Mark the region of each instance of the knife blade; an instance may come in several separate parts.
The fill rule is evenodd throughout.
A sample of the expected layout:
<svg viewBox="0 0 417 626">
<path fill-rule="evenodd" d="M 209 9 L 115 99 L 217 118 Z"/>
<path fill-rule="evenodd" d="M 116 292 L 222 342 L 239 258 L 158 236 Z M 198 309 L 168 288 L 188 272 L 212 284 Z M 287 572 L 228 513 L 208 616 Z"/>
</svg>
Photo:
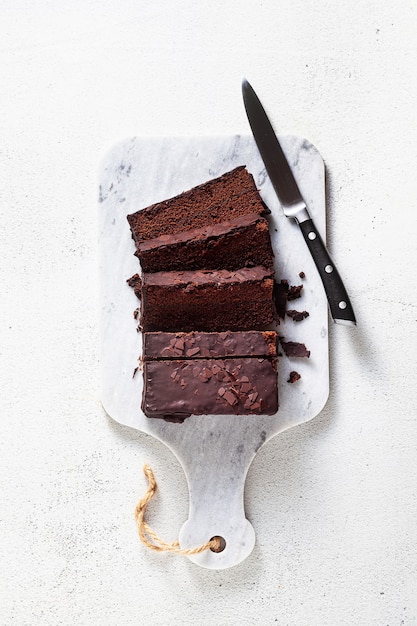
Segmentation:
<svg viewBox="0 0 417 626">
<path fill-rule="evenodd" d="M 342 280 L 310 215 L 306 204 L 301 194 L 293 174 L 277 137 L 262 105 L 251 85 L 245 78 L 242 83 L 242 93 L 247 116 L 255 141 L 274 189 L 277 195 L 285 215 L 290 218 L 294 219 L 299 226 L 320 275 L 334 322 L 349 325 L 357 325 L 352 305 Z"/>
</svg>

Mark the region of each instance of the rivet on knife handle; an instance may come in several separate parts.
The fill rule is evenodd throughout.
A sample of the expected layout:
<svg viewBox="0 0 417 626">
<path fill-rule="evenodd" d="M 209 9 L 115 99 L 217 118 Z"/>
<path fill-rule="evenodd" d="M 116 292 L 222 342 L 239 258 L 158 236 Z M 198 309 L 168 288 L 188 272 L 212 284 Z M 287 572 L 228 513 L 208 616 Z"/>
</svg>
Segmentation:
<svg viewBox="0 0 417 626">
<path fill-rule="evenodd" d="M 352 306 L 341 278 L 309 214 L 308 209 L 300 192 L 290 167 L 276 135 L 259 99 L 248 81 L 244 80 L 242 84 L 243 97 L 246 111 L 253 135 L 271 181 L 286 216 L 295 220 L 299 226 L 319 272 L 326 294 L 332 316 L 335 322 L 354 325 L 356 321 Z"/>
<path fill-rule="evenodd" d="M 315 227 L 312 218 L 305 221 L 299 222 L 299 226 L 318 270 L 327 296 L 331 314 L 335 322 L 349 325 L 356 323 L 355 317 L 351 303 L 341 278 L 329 254 L 319 233 Z"/>
</svg>

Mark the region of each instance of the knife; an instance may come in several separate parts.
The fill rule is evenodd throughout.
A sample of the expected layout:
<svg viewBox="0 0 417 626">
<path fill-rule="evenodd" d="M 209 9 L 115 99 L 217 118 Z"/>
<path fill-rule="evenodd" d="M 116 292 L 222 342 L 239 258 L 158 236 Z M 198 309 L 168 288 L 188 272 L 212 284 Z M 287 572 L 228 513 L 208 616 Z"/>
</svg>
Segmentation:
<svg viewBox="0 0 417 626">
<path fill-rule="evenodd" d="M 242 85 L 243 98 L 247 116 L 256 143 L 272 184 L 280 202 L 284 213 L 288 217 L 294 219 L 300 228 L 321 278 L 334 322 L 349 325 L 356 325 L 356 320 L 351 303 L 341 278 L 309 213 L 308 208 L 300 192 L 294 177 L 278 139 L 260 101 L 255 92 L 247 80 L 243 80 Z"/>
</svg>

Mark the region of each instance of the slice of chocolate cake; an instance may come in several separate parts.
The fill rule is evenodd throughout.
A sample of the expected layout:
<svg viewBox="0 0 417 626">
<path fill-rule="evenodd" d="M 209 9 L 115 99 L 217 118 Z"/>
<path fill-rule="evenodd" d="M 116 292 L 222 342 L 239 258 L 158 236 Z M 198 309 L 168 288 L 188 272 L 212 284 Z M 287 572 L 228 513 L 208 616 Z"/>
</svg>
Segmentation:
<svg viewBox="0 0 417 626">
<path fill-rule="evenodd" d="M 144 384 L 142 400 L 142 409 L 147 416 L 180 421 L 191 415 L 224 414 L 274 414 L 278 408 L 278 394 L 276 364 L 277 335 L 275 331 L 195 332 L 187 333 L 153 332 L 143 333 L 143 350 Z"/>
<path fill-rule="evenodd" d="M 265 216 L 269 211 L 261 199 L 253 179 L 243 165 L 229 172 L 170 199 L 150 206 L 127 216 L 136 248 L 136 252 L 144 272 L 149 272 L 198 269 L 228 269 L 233 270 L 248 266 L 264 265 L 268 267 L 273 265 L 273 255 L 268 226 Z"/>
<path fill-rule="evenodd" d="M 228 359 L 200 359 L 144 361 L 144 387 L 142 409 L 146 416 L 152 418 L 162 418 L 174 421 L 181 421 L 192 415 L 242 415 L 255 414 L 274 415 L 278 409 L 278 397 L 276 363 L 275 359 L 261 358 L 232 358 Z"/>
<path fill-rule="evenodd" d="M 231 270 L 258 265 L 270 266 L 273 262 L 273 256 L 269 233 L 268 221 L 256 214 L 248 214 L 243 216 L 214 225 L 174 234 L 164 234 L 158 237 L 141 242 L 137 246 L 136 256 L 140 259 L 141 267 L 144 272 L 151 272 L 168 270 L 207 269 L 217 269 L 221 268 Z"/>
<path fill-rule="evenodd" d="M 263 329 L 274 321 L 274 310 L 272 297 L 273 283 L 273 270 L 260 266 L 244 268 L 236 271 L 220 270 L 208 270 L 144 273 L 139 281 L 133 283 L 136 295 L 142 300 L 140 325 L 144 331 L 167 331 L 171 332 L 244 330 Z"/>
<path fill-rule="evenodd" d="M 127 217 L 142 269 L 141 275 L 137 274 L 127 281 L 141 301 L 139 327 L 143 333 L 143 382 L 142 409 L 147 417 L 179 422 L 192 415 L 274 415 L 278 409 L 277 360 L 277 333 L 269 329 L 276 316 L 273 294 L 274 279 L 273 254 L 266 216 L 269 212 L 260 197 L 252 177 L 243 166 L 168 200 L 154 204 Z"/>
<path fill-rule="evenodd" d="M 277 356 L 277 333 L 273 331 L 254 331 L 197 332 L 193 331 L 188 333 L 178 332 L 143 332 L 143 361 L 170 359 L 192 359 L 239 357 L 266 357 L 271 358 Z"/>
</svg>

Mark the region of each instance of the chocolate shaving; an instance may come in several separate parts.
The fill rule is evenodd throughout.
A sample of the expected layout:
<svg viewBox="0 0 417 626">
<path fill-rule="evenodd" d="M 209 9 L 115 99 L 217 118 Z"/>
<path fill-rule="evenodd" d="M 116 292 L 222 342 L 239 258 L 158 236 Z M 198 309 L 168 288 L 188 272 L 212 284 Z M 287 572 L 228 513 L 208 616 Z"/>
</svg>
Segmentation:
<svg viewBox="0 0 417 626">
<path fill-rule="evenodd" d="M 229 405 L 234 406 L 238 401 L 235 395 L 229 390 L 227 390 L 223 395 L 223 397 Z"/>
<path fill-rule="evenodd" d="M 177 338 L 175 341 L 174 347 L 182 352 L 184 349 L 184 340 L 181 338 Z"/>
<path fill-rule="evenodd" d="M 198 347 L 193 347 L 195 348 L 190 348 L 187 350 L 186 351 L 186 355 L 187 357 L 191 357 L 194 356 L 200 352 L 200 348 Z"/>
</svg>

